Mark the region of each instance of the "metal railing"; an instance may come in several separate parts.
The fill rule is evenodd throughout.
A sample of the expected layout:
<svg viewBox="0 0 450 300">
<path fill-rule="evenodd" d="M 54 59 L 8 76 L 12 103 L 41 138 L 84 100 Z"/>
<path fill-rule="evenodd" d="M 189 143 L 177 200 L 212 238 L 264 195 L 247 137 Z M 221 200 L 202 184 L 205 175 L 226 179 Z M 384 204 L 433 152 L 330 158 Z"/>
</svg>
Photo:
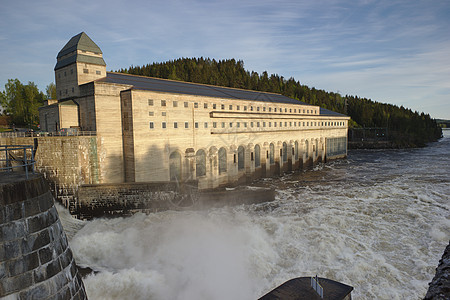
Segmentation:
<svg viewBox="0 0 450 300">
<path fill-rule="evenodd" d="M 9 131 L 11 132 L 2 132 L 0 133 L 0 137 L 10 138 L 21 137 L 33 137 L 52 136 L 56 137 L 63 136 L 95 136 L 97 135 L 96 131 L 85 131 L 67 132 L 63 131 L 51 132 L 15 132 Z"/>
<path fill-rule="evenodd" d="M 12 172 L 16 168 L 22 169 L 23 167 L 25 170 L 27 180 L 30 172 L 34 174 L 34 167 L 35 163 L 34 156 L 34 147 L 27 145 L 0 145 L 0 171 L 5 172 Z M 23 154 L 23 156 L 21 157 L 18 156 Z M 29 150 L 29 154 L 28 155 L 27 150 Z M 3 153 L 5 154 L 3 158 Z"/>
</svg>

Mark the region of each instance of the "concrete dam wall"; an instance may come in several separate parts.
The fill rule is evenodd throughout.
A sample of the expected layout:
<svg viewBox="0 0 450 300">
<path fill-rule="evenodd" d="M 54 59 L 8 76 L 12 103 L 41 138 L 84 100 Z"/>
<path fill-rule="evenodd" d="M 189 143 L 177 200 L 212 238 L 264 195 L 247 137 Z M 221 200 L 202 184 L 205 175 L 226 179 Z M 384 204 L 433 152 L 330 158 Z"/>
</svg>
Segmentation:
<svg viewBox="0 0 450 300">
<path fill-rule="evenodd" d="M 10 173 L 0 173 L 0 298 L 5 299 L 87 299 L 83 283 L 79 274 L 70 248 L 53 201 L 52 195 L 42 175 L 34 175 L 27 179 L 23 175 Z"/>
</svg>

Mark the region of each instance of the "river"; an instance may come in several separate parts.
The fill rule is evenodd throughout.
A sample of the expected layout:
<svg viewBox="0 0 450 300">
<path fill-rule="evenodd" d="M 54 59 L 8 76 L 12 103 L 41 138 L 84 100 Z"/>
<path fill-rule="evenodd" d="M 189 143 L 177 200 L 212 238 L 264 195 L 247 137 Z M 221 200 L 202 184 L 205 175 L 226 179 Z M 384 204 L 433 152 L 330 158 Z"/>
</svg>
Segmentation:
<svg viewBox="0 0 450 300">
<path fill-rule="evenodd" d="M 354 286 L 353 299 L 420 299 L 424 297 L 439 260 L 450 239 L 450 131 L 444 131 L 444 138 L 422 149 L 394 150 L 361 150 L 349 151 L 348 159 L 319 166 L 313 171 L 291 174 L 275 179 L 266 179 L 261 182 L 277 189 L 276 201 L 268 203 L 191 212 L 164 212 L 146 215 L 140 213 L 127 218 L 97 219 L 87 222 L 73 219 L 62 207 L 58 208 L 77 263 L 82 266 L 88 266 L 99 272 L 88 276 L 84 280 L 89 299 L 256 299 L 280 284 L 294 277 L 319 275 Z"/>
</svg>

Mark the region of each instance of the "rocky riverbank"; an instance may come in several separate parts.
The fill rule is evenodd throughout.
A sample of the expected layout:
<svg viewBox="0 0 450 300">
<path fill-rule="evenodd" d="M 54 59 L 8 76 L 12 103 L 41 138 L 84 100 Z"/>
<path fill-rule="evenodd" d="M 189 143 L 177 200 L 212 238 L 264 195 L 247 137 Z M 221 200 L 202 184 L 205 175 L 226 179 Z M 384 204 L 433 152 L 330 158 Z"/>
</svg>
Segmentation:
<svg viewBox="0 0 450 300">
<path fill-rule="evenodd" d="M 450 299 L 450 243 L 446 248 L 437 268 L 436 269 L 436 274 L 432 280 L 429 284 L 429 288 L 424 300 L 441 300 Z"/>
</svg>

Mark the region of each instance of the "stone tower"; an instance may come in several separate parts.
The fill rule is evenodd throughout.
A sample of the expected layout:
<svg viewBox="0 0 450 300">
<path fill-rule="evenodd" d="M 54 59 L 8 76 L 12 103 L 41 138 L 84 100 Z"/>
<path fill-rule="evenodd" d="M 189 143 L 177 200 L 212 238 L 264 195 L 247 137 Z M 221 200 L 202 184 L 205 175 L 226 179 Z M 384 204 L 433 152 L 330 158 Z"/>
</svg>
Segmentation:
<svg viewBox="0 0 450 300">
<path fill-rule="evenodd" d="M 64 46 L 57 56 L 57 63 L 54 69 L 55 73 L 56 90 L 58 100 L 61 100 L 73 98 L 80 96 L 79 85 L 101 78 L 106 77 L 106 64 L 103 59 L 101 50 L 89 37 L 86 33 L 83 32 L 71 38 L 69 42 Z"/>
</svg>

